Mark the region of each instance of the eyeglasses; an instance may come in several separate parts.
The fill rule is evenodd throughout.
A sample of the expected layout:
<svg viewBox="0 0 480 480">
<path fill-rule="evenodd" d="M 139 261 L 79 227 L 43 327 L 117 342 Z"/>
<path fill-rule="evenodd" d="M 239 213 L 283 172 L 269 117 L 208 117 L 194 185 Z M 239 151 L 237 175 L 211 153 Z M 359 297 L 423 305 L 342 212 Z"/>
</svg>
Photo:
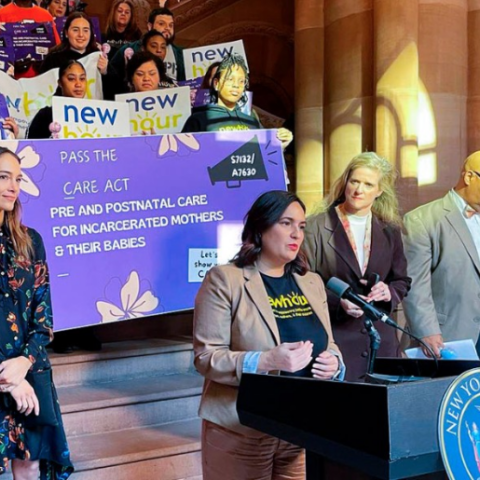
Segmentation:
<svg viewBox="0 0 480 480">
<path fill-rule="evenodd" d="M 474 173 L 479 177 L 480 177 L 480 172 L 474 171 L 476 170 L 472 170 L 470 171 Z"/>
<path fill-rule="evenodd" d="M 230 77 L 229 77 L 224 80 L 224 84 L 230 86 L 239 84 L 238 85 L 241 87 L 245 87 L 246 83 L 246 80 L 244 79 L 238 79 Z"/>
</svg>

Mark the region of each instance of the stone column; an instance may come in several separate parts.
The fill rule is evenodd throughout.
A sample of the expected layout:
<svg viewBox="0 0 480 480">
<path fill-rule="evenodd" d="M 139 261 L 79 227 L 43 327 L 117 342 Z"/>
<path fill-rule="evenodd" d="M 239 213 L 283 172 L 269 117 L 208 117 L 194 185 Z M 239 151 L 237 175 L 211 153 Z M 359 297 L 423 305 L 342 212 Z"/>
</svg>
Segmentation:
<svg viewBox="0 0 480 480">
<path fill-rule="evenodd" d="M 308 211 L 323 197 L 324 181 L 323 124 L 323 75 L 324 69 L 323 0 L 295 0 L 295 95 L 296 101 L 295 114 L 296 174 L 296 192 L 306 204 Z"/>
<path fill-rule="evenodd" d="M 408 191 L 408 200 L 417 194 L 418 135 L 419 64 L 418 49 L 418 0 L 374 0 L 374 45 L 375 65 L 374 69 L 375 95 L 375 150 L 396 166 L 400 174 L 399 189 Z"/>
<path fill-rule="evenodd" d="M 474 42 L 480 38 L 479 34 L 468 25 L 468 8 L 470 4 L 475 9 L 475 2 L 467 0 L 419 0 L 419 50 L 420 68 L 419 75 L 424 87 L 424 99 L 427 104 L 420 112 L 419 132 L 424 138 L 419 138 L 419 195 L 418 202 L 423 203 L 442 196 L 456 183 L 461 166 L 467 154 L 467 106 L 469 63 L 469 57 L 478 58 L 478 45 L 469 42 L 469 37 Z M 480 118 L 477 107 L 471 106 L 473 117 Z M 480 87 L 472 82 L 470 87 L 479 93 Z M 479 78 L 473 69 L 471 81 Z M 472 128 L 476 120 L 469 123 Z M 476 17 L 473 10 L 471 19 Z"/>
<path fill-rule="evenodd" d="M 351 159 L 363 151 L 373 149 L 372 90 L 373 49 L 372 26 L 372 0 L 341 0 L 326 2 L 325 10 L 325 103 L 324 121 L 325 129 L 326 179 L 328 188 L 341 174 Z"/>
</svg>

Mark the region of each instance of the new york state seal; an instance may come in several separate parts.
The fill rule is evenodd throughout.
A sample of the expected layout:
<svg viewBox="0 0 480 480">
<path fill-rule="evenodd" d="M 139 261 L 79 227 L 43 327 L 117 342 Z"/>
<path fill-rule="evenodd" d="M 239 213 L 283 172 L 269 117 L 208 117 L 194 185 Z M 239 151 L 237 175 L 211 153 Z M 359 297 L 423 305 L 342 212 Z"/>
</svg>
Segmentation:
<svg viewBox="0 0 480 480">
<path fill-rule="evenodd" d="M 438 429 L 439 445 L 443 462 L 448 476 L 452 480 L 480 480 L 480 367 L 465 372 L 454 380 L 446 392 L 440 407 Z"/>
</svg>

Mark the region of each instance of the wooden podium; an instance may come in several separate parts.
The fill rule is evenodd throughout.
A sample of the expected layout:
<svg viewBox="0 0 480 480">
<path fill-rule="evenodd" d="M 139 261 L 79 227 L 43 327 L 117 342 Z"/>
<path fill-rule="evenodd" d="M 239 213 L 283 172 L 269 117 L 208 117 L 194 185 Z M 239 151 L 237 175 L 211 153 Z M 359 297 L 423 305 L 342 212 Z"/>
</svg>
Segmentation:
<svg viewBox="0 0 480 480">
<path fill-rule="evenodd" d="M 464 361 L 440 360 L 437 367 L 432 360 L 377 359 L 374 373 L 392 376 L 399 375 L 406 381 L 383 385 L 328 381 L 283 376 L 244 374 L 240 386 L 237 407 L 241 423 L 303 447 L 307 452 L 307 480 L 323 479 L 323 459 L 328 459 L 361 471 L 379 479 L 401 479 L 444 470 L 437 440 L 437 427 L 439 407 L 444 393 L 455 377 L 464 371 L 480 366 L 480 361 Z M 420 377 L 415 381 L 408 381 L 412 377 Z"/>
</svg>

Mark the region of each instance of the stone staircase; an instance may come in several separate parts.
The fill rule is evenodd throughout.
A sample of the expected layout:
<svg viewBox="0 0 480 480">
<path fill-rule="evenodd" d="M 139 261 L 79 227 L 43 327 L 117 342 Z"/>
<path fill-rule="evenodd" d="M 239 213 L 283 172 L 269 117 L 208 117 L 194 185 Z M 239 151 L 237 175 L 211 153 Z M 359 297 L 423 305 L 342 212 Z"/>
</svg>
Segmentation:
<svg viewBox="0 0 480 480">
<path fill-rule="evenodd" d="M 67 355 L 51 355 L 55 382 L 60 400 L 64 423 L 76 472 L 72 475 L 71 480 L 125 480 L 135 478 L 147 480 L 201 480 L 200 441 L 200 421 L 197 414 L 203 380 L 193 369 L 193 354 L 191 342 L 186 338 L 178 338 L 124 341 L 104 344 L 102 351 L 92 353 L 80 351 Z"/>
</svg>

